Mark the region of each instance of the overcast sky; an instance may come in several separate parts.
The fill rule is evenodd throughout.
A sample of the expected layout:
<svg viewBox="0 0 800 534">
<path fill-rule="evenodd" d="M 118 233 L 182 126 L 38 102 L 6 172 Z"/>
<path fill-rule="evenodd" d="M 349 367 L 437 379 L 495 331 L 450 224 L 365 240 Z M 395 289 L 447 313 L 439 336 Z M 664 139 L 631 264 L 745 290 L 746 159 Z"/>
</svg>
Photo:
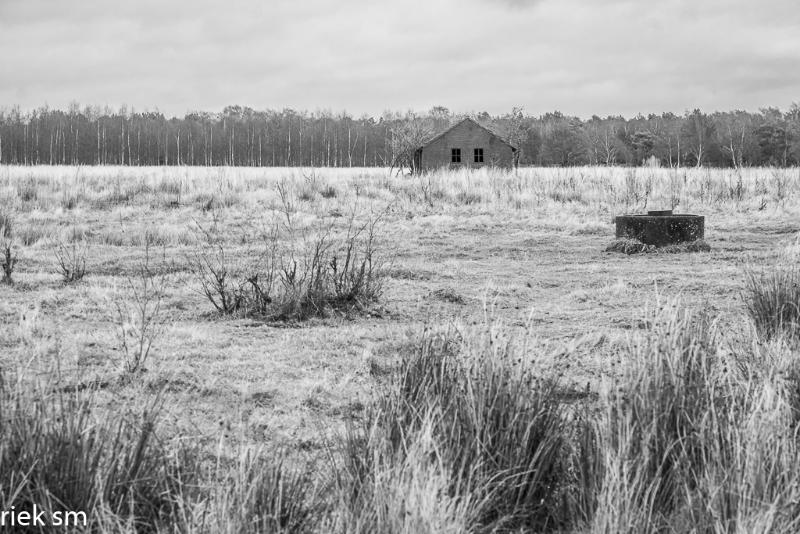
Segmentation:
<svg viewBox="0 0 800 534">
<path fill-rule="evenodd" d="M 0 0 L 0 107 L 66 107 L 71 101 L 117 107 L 121 104 L 180 115 L 190 110 L 218 111 L 230 103 L 262 108 L 328 109 L 378 115 L 384 110 L 425 110 L 440 104 L 455 111 L 503 113 L 518 105 L 534 116 L 551 110 L 582 116 L 677 111 L 698 107 L 706 111 L 740 109 L 754 110 L 769 105 L 783 108 L 800 99 L 800 9 L 796 0 L 503 0 L 141 0 Z"/>
</svg>

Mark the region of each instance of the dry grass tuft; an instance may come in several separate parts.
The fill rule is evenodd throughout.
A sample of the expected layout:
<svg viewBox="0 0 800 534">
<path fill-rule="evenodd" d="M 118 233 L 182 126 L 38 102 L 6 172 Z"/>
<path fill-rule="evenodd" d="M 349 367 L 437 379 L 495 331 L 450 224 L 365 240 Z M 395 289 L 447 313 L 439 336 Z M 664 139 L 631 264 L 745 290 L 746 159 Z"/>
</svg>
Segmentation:
<svg viewBox="0 0 800 534">
<path fill-rule="evenodd" d="M 630 255 L 635 254 L 652 252 L 656 250 L 656 247 L 652 245 L 647 245 L 635 239 L 625 238 L 616 240 L 606 247 L 605 252 L 619 252 Z"/>
<path fill-rule="evenodd" d="M 443 301 L 455 304 L 460 304 L 462 305 L 466 303 L 464 297 L 458 293 L 453 289 L 449 287 L 436 289 L 432 293 L 433 296 Z"/>
<path fill-rule="evenodd" d="M 768 339 L 785 335 L 796 338 L 800 338 L 800 267 L 796 261 L 790 260 L 782 262 L 770 267 L 758 270 L 752 266 L 745 268 L 745 281 L 744 298 L 747 311 L 761 336 Z"/>
<path fill-rule="evenodd" d="M 659 253 L 684 253 L 707 252 L 711 252 L 711 246 L 704 240 L 700 239 L 694 241 L 665 246 L 661 247 L 656 250 Z"/>
<path fill-rule="evenodd" d="M 0 384 L 0 503 L 4 509 L 31 510 L 34 503 L 49 518 L 55 512 L 73 511 L 83 513 L 88 531 L 154 531 L 159 527 L 179 525 L 183 522 L 178 505 L 183 497 L 182 492 L 193 485 L 196 468 L 189 457 L 169 452 L 154 435 L 158 405 L 147 406 L 137 416 L 119 410 L 114 417 L 104 417 L 98 412 L 94 393 L 88 391 L 75 394 L 54 392 L 54 383 L 30 384 L 12 380 L 6 374 Z M 117 529 L 124 525 L 131 525 L 126 529 Z"/>
<path fill-rule="evenodd" d="M 606 247 L 605 252 L 619 252 L 630 255 L 635 254 L 649 253 L 662 254 L 670 254 L 704 252 L 711 252 L 711 247 L 705 240 L 698 240 L 659 247 L 645 244 L 635 239 L 623 238 L 616 240 Z"/>
<path fill-rule="evenodd" d="M 380 508 L 386 505 L 385 477 L 402 472 L 404 485 L 413 474 L 423 473 L 428 479 L 427 484 L 411 483 L 414 493 L 403 497 L 414 501 L 428 499 L 424 518 L 413 517 L 427 532 L 443 517 L 455 529 L 486 531 L 534 530 L 564 528 L 573 522 L 575 499 L 571 498 L 574 462 L 571 457 L 581 445 L 570 446 L 566 420 L 566 405 L 562 402 L 556 382 L 532 375 L 531 370 L 519 365 L 514 346 L 495 325 L 469 338 L 433 336 L 426 337 L 416 351 L 404 357 L 395 386 L 371 409 L 360 432 L 350 434 L 346 443 L 341 493 L 354 496 L 347 504 L 347 513 L 352 523 L 369 525 L 365 531 L 413 532 L 401 517 L 383 517 Z"/>
</svg>

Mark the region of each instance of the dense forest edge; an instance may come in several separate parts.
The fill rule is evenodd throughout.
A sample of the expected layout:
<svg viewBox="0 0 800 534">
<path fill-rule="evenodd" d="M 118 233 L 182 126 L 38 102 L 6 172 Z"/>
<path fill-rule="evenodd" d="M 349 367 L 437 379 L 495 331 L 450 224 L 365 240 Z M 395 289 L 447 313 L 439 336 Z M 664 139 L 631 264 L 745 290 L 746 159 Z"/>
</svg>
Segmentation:
<svg viewBox="0 0 800 534">
<path fill-rule="evenodd" d="M 716 167 L 775 166 L 786 167 L 800 164 L 800 104 L 794 102 L 787 111 L 767 107 L 758 112 L 736 111 L 705 113 L 697 109 L 677 115 L 671 112 L 626 118 L 619 116 L 580 118 L 552 112 L 536 117 L 525 114 L 521 107 L 501 116 L 485 112 L 458 114 L 438 105 L 425 113 L 384 112 L 379 118 L 326 111 L 305 112 L 290 109 L 259 111 L 243 106 L 227 106 L 221 113 L 191 112 L 182 118 L 165 116 L 162 112 L 70 105 L 66 111 L 44 107 L 26 112 L 17 107 L 0 109 L 0 164 L 33 165 L 137 165 L 397 167 L 408 166 L 410 152 L 432 135 L 468 115 L 519 147 L 519 165 L 556 166 L 591 165 L 711 166 Z"/>
</svg>

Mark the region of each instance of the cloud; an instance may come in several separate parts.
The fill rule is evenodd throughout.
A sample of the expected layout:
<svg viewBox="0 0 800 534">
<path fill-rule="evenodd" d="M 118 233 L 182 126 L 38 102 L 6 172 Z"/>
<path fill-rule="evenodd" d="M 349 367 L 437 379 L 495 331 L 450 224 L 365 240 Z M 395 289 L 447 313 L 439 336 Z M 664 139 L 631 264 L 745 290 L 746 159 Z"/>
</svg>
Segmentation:
<svg viewBox="0 0 800 534">
<path fill-rule="evenodd" d="M 11 52 L 0 55 L 0 105 L 65 106 L 74 99 L 87 104 L 125 104 L 180 114 L 193 109 L 219 109 L 233 102 L 258 108 L 345 109 L 355 114 L 379 114 L 385 109 L 426 109 L 439 103 L 455 110 L 485 110 L 498 113 L 522 104 L 530 114 L 556 110 L 583 116 L 703 108 L 709 110 L 784 105 L 799 97 L 800 15 L 792 0 L 766 0 L 757 4 L 743 0 L 663 0 L 657 7 L 629 0 L 413 0 L 404 2 L 297 0 L 145 0 L 123 3 L 89 0 L 62 3 L 48 0 L 1 0 L 0 5 L 0 49 Z"/>
<path fill-rule="evenodd" d="M 508 5 L 508 6 L 516 8 L 528 8 L 540 3 L 543 0 L 487 0 L 489 1 L 493 1 Z"/>
</svg>

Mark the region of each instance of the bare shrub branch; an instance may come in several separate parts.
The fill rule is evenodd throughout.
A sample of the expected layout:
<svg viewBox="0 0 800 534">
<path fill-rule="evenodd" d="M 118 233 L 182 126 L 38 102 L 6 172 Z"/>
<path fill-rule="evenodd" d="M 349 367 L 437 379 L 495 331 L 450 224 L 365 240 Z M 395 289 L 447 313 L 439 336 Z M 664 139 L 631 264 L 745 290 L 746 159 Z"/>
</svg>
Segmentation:
<svg viewBox="0 0 800 534">
<path fill-rule="evenodd" d="M 66 243 L 60 239 L 53 247 L 53 254 L 65 285 L 82 280 L 86 273 L 86 259 L 88 252 L 88 243 L 82 240 L 72 239 L 70 243 Z"/>
<path fill-rule="evenodd" d="M 0 214 L 0 253 L 2 256 L 0 259 L 2 270 L 2 279 L 0 279 L 0 283 L 12 284 L 12 275 L 15 269 L 18 259 L 18 255 L 14 244 L 12 228 L 12 220 L 10 215 Z"/>
<path fill-rule="evenodd" d="M 197 238 L 197 246 L 187 259 L 204 295 L 218 312 L 225 315 L 240 314 L 270 320 L 300 320 L 314 316 L 323 316 L 330 311 L 348 312 L 362 310 L 379 298 L 382 289 L 383 263 L 376 255 L 377 230 L 382 216 L 372 217 L 359 223 L 352 213 L 342 237 L 338 237 L 334 222 L 319 225 L 315 230 L 297 229 L 294 225 L 290 209 L 285 209 L 286 223 L 280 224 L 274 219 L 257 230 L 255 237 L 245 229 L 242 233 L 243 249 L 234 253 L 231 235 L 226 236 L 217 218 L 207 227 L 197 222 L 193 230 Z"/>
<path fill-rule="evenodd" d="M 127 294 L 116 298 L 114 303 L 117 313 L 117 335 L 124 359 L 124 367 L 127 372 L 134 373 L 140 370 L 151 354 L 154 341 L 164 332 L 165 324 L 161 307 L 164 295 L 166 274 L 163 269 L 158 269 L 154 266 L 151 251 L 151 246 L 149 242 L 145 244 L 144 257 L 140 264 L 135 268 L 135 273 L 126 279 Z"/>
</svg>

